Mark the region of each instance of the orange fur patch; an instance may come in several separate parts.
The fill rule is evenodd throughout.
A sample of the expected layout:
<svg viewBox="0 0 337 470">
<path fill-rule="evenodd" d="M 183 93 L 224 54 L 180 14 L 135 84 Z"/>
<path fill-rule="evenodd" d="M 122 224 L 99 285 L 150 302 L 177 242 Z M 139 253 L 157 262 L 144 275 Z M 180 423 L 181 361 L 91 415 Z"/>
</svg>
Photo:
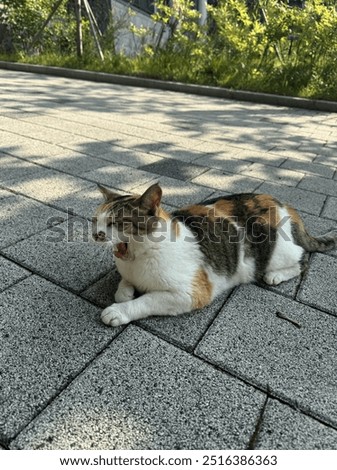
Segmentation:
<svg viewBox="0 0 337 470">
<path fill-rule="evenodd" d="M 110 210 L 112 205 L 112 203 L 110 202 L 108 203 L 103 203 L 99 205 L 96 211 L 96 214 L 104 213 Z"/>
<path fill-rule="evenodd" d="M 232 201 L 228 200 L 219 200 L 213 205 L 214 211 L 216 217 L 230 217 L 234 215 L 233 213 L 234 209 L 234 204 Z"/>
<path fill-rule="evenodd" d="M 156 212 L 156 216 L 165 220 L 166 221 L 170 220 L 170 216 L 169 215 L 165 210 L 160 207 L 159 207 Z"/>
<path fill-rule="evenodd" d="M 287 205 L 285 206 L 291 218 L 291 221 L 299 226 L 299 227 L 302 231 L 306 231 L 305 228 L 304 223 L 302 219 L 298 213 L 292 206 Z"/>
<path fill-rule="evenodd" d="M 210 281 L 206 272 L 201 268 L 197 272 L 193 280 L 192 289 L 192 308 L 194 309 L 203 307 L 209 304 L 211 300 L 213 287 Z"/>
<path fill-rule="evenodd" d="M 209 214 L 209 208 L 206 207 L 202 205 L 193 205 L 185 207 L 181 210 L 187 211 L 193 216 L 207 217 Z"/>
<path fill-rule="evenodd" d="M 177 219 L 173 219 L 172 224 L 173 229 L 176 239 L 180 236 L 180 228 L 179 223 Z"/>
</svg>

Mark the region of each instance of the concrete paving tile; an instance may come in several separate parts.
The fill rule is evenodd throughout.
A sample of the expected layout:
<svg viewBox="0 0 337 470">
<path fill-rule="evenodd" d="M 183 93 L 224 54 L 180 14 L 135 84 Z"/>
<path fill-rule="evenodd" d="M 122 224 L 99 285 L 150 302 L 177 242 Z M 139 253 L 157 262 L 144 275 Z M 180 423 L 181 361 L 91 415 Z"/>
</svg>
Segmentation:
<svg viewBox="0 0 337 470">
<path fill-rule="evenodd" d="M 211 195 L 214 191 L 199 185 L 184 181 L 178 180 L 164 176 L 157 176 L 155 180 L 149 183 L 139 186 L 134 189 L 134 193 L 141 194 L 153 183 L 158 182 L 162 189 L 163 193 L 162 202 L 172 206 L 181 207 L 186 205 L 195 204 Z"/>
<path fill-rule="evenodd" d="M 333 178 L 334 173 L 334 169 L 331 167 L 317 163 L 304 162 L 303 160 L 287 159 L 281 166 L 281 168 L 285 168 L 291 170 L 300 172 L 305 174 L 309 174 L 314 176 L 318 176 L 330 179 Z"/>
<path fill-rule="evenodd" d="M 337 163 L 337 156 L 336 149 L 332 148 L 324 147 L 319 153 L 314 160 L 314 163 L 330 166 L 331 166 L 336 169 Z"/>
<path fill-rule="evenodd" d="M 305 189 L 319 193 L 332 196 L 337 196 L 337 180 L 331 180 L 324 178 L 312 176 L 304 176 L 304 177 L 299 184 L 299 188 Z"/>
<path fill-rule="evenodd" d="M 57 224 L 62 222 L 67 219 L 67 214 L 28 198 L 22 196 L 7 192 L 7 197 L 0 198 L 0 249 L 9 246 L 34 234 L 46 229 L 50 223 Z"/>
<path fill-rule="evenodd" d="M 314 254 L 310 263 L 309 269 L 302 283 L 297 296 L 297 299 L 304 303 L 325 311 L 337 316 L 337 292 L 336 288 L 337 282 L 337 259 L 321 254 Z"/>
<path fill-rule="evenodd" d="M 170 177 L 185 181 L 192 179 L 205 171 L 205 168 L 202 166 L 184 162 L 173 159 L 166 158 L 156 162 L 142 166 L 140 169 L 151 172 L 152 173 Z"/>
<path fill-rule="evenodd" d="M 76 152 L 68 151 L 61 154 L 42 158 L 31 159 L 31 161 L 34 161 L 40 165 L 50 168 L 58 170 L 76 176 L 80 175 L 85 172 L 93 170 L 109 165 L 109 162 Z"/>
<path fill-rule="evenodd" d="M 336 347 L 337 323 L 334 317 L 284 297 L 248 284 L 239 288 L 229 299 L 196 349 L 196 354 L 231 373 L 265 389 L 269 389 L 274 396 L 279 397 L 295 406 L 336 426 L 337 422 L 337 390 L 335 357 Z M 300 328 L 290 321 L 278 317 L 277 312 L 298 323 Z M 328 291 L 324 289 L 326 296 Z"/>
<path fill-rule="evenodd" d="M 299 182 L 303 178 L 304 174 L 299 172 L 286 169 L 279 167 L 272 167 L 267 165 L 263 165 L 259 163 L 254 163 L 254 164 L 245 169 L 240 172 L 240 174 L 250 176 L 256 178 L 289 186 L 296 186 Z"/>
<path fill-rule="evenodd" d="M 81 294 L 82 297 L 87 299 L 96 304 L 104 309 L 105 308 L 115 302 L 114 295 L 117 290 L 119 282 L 121 277 L 116 268 L 112 265 L 111 270 L 103 277 L 94 283 L 84 290 Z M 112 263 L 112 255 L 106 252 L 106 257 L 109 258 L 110 256 L 111 265 Z"/>
<path fill-rule="evenodd" d="M 245 449 L 248 443 L 263 403 L 264 395 L 241 382 L 218 371 L 206 364 L 136 326 L 130 326 L 118 336 L 101 356 L 80 376 L 29 426 L 10 444 L 12 449 L 220 449 Z"/>
<path fill-rule="evenodd" d="M 241 149 L 239 154 L 236 158 L 244 159 L 244 160 L 274 167 L 279 167 L 285 160 L 284 156 L 272 153 L 272 151 L 268 152 L 264 151 L 256 151 L 248 149 Z"/>
<path fill-rule="evenodd" d="M 110 262 L 104 258 L 104 250 L 92 241 L 91 232 L 91 225 L 88 220 L 77 217 L 74 217 L 59 225 L 46 230 L 3 250 L 5 255 L 24 266 L 59 284 L 78 292 L 83 290 L 105 274 L 110 268 Z"/>
<path fill-rule="evenodd" d="M 257 285 L 265 289 L 267 289 L 273 292 L 278 293 L 290 298 L 294 299 L 297 293 L 298 288 L 302 278 L 301 276 L 298 276 L 288 281 L 284 282 L 276 286 L 274 286 L 266 285 L 262 280 L 261 283 L 257 283 Z"/>
<path fill-rule="evenodd" d="M 274 184 L 275 183 L 264 182 L 258 189 L 256 192 L 261 194 L 262 193 L 270 194 L 277 198 L 280 202 L 287 203 L 291 205 L 298 210 L 304 211 L 310 214 L 319 215 L 325 202 L 326 196 L 297 188 L 290 187 Z"/>
<path fill-rule="evenodd" d="M 299 211 L 299 214 L 303 220 L 308 231 L 310 235 L 317 236 L 323 235 L 328 232 L 332 230 L 332 228 L 337 225 L 333 220 L 327 219 L 310 214 L 304 213 L 306 212 Z"/>
<path fill-rule="evenodd" d="M 162 160 L 162 157 L 156 155 L 145 153 L 139 152 L 134 150 L 130 150 L 125 148 L 114 146 L 108 152 L 102 153 L 98 153 L 96 156 L 100 158 L 116 164 L 124 165 L 136 168 L 140 168 L 140 167 L 158 162 Z"/>
<path fill-rule="evenodd" d="M 185 148 L 177 146 L 171 145 L 163 145 L 155 149 L 149 150 L 149 153 L 166 158 L 174 159 L 180 161 L 186 162 L 187 163 L 192 162 L 206 154 L 205 153 L 194 148 Z"/>
<path fill-rule="evenodd" d="M 165 143 L 158 142 L 154 142 L 150 140 L 138 137 L 134 137 L 126 135 L 124 136 L 118 135 L 118 139 L 116 140 L 116 144 L 120 146 L 125 148 L 132 149 L 147 153 L 152 153 L 157 154 L 165 147 Z"/>
<path fill-rule="evenodd" d="M 94 184 L 83 190 L 69 194 L 69 195 L 57 198 L 53 200 L 53 206 L 56 206 L 66 211 L 70 217 L 73 213 L 80 216 L 91 220 L 99 204 L 103 203 L 103 198 L 96 184 Z M 118 190 L 114 189 L 114 192 L 121 194 L 126 194 L 125 192 Z"/>
<path fill-rule="evenodd" d="M 66 197 L 73 193 L 92 186 L 93 183 L 53 170 L 42 167 L 38 167 L 38 171 L 32 175 L 22 175 L 16 179 L 9 180 L 2 184 L 3 186 L 14 191 L 46 203 L 51 204 L 57 199 L 61 197 Z"/>
<path fill-rule="evenodd" d="M 30 177 L 34 178 L 39 171 L 40 167 L 36 165 L 26 161 L 8 155 L 0 152 L 0 163 L 1 169 L 0 178 L 0 182 L 3 183 L 9 180 L 20 178 L 24 174 L 26 178 Z"/>
<path fill-rule="evenodd" d="M 287 159 L 291 159 L 302 160 L 309 163 L 313 162 L 316 156 L 317 156 L 318 150 L 313 150 L 311 147 L 310 149 L 298 147 L 297 143 L 294 148 L 285 148 L 281 146 L 279 147 L 273 147 L 269 152 L 276 155 L 280 158 Z"/>
<path fill-rule="evenodd" d="M 31 275 L 31 273 L 25 269 L 21 267 L 1 256 L 0 257 L 0 292 L 1 292 L 19 281 Z"/>
<path fill-rule="evenodd" d="M 104 328 L 99 320 L 99 309 L 55 285 L 36 276 L 31 276 L 0 294 L 1 317 L 0 322 L 1 349 L 0 366 L 1 375 L 0 422 L 0 438 L 3 443 L 12 438 L 36 416 L 50 401 L 82 371 L 120 330 Z"/>
<path fill-rule="evenodd" d="M 114 188 L 120 189 L 126 191 L 132 191 L 136 187 L 147 182 L 150 187 L 150 182 L 156 180 L 157 175 L 144 171 L 133 168 L 120 165 L 112 164 L 103 168 L 84 173 L 80 176 L 89 180 Z"/>
<path fill-rule="evenodd" d="M 245 160 L 236 159 L 236 157 L 231 155 L 224 154 L 208 154 L 199 159 L 195 160 L 194 163 L 210 168 L 222 170 L 226 172 L 233 173 L 239 173 L 243 170 L 247 169 L 253 163 Z"/>
<path fill-rule="evenodd" d="M 226 173 L 216 170 L 212 169 L 193 179 L 192 182 L 194 183 L 232 193 L 249 192 L 253 191 L 259 187 L 263 182 L 259 179 L 251 178 L 247 176 L 237 175 Z"/>
<path fill-rule="evenodd" d="M 323 216 L 333 220 L 337 221 L 337 197 L 328 197 L 322 213 Z"/>
<path fill-rule="evenodd" d="M 263 418 L 262 425 L 259 432 L 255 447 L 255 449 L 290 450 L 312 450 L 316 449 L 322 450 L 324 449 L 337 450 L 337 431 L 324 425 L 308 416 L 281 403 L 275 400 L 270 399 L 267 404 Z"/>
<path fill-rule="evenodd" d="M 44 142 L 39 140 L 33 139 L 27 137 L 23 137 L 15 135 L 14 139 L 12 133 L 10 140 L 6 144 L 2 141 L 1 149 L 2 151 L 11 155 L 26 159 L 42 157 L 50 156 L 59 154 L 61 149 L 59 146 Z"/>
<path fill-rule="evenodd" d="M 203 153 L 204 154 L 208 154 L 212 153 L 221 155 L 226 156 L 231 156 L 236 158 L 239 153 L 242 152 L 242 146 L 245 144 L 238 142 L 238 145 L 226 145 L 222 142 L 212 140 L 210 141 L 205 141 L 201 142 L 196 145 L 195 149 Z"/>
<path fill-rule="evenodd" d="M 168 341 L 190 352 L 192 352 L 200 340 L 215 317 L 219 312 L 229 293 L 229 292 L 220 296 L 216 299 L 208 306 L 202 309 L 195 310 L 191 312 L 173 317 L 151 317 L 137 322 L 140 326 L 150 331 Z"/>
</svg>

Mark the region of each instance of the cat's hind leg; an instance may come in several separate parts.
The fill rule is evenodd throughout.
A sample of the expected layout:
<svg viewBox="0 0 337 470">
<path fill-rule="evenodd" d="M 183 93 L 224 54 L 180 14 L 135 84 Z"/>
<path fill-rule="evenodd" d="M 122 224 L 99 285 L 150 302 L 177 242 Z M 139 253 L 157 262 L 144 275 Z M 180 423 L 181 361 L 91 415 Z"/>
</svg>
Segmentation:
<svg viewBox="0 0 337 470">
<path fill-rule="evenodd" d="M 270 271 L 266 272 L 263 278 L 264 281 L 269 285 L 277 285 L 281 283 L 289 280 L 301 274 L 302 270 L 300 265 L 298 262 L 297 264 L 289 267 L 280 269 L 278 270 Z"/>
<path fill-rule="evenodd" d="M 131 300 L 134 298 L 135 290 L 135 289 L 129 282 L 122 278 L 118 286 L 118 288 L 115 294 L 115 302 L 118 303 L 126 302 Z"/>
</svg>

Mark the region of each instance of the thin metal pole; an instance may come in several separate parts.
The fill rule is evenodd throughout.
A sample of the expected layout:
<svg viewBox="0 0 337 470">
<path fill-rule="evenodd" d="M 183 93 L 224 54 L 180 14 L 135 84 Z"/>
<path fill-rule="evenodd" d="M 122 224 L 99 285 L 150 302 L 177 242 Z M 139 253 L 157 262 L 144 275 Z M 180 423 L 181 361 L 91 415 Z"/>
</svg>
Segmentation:
<svg viewBox="0 0 337 470">
<path fill-rule="evenodd" d="M 83 44 L 82 29 L 82 25 L 81 4 L 81 0 L 75 0 L 75 4 L 76 24 L 76 35 L 77 51 L 77 55 L 80 59 L 83 55 Z"/>
<path fill-rule="evenodd" d="M 89 2 L 87 0 L 87 6 L 94 24 L 99 35 L 100 36 L 102 36 L 102 33 L 100 29 L 95 16 L 93 12 Z"/>
<path fill-rule="evenodd" d="M 90 26 L 98 52 L 100 57 L 102 61 L 104 61 L 104 57 L 97 35 L 91 14 L 90 13 L 90 6 L 88 6 L 88 2 L 87 0 L 83 0 L 83 2 L 89 21 Z"/>
</svg>

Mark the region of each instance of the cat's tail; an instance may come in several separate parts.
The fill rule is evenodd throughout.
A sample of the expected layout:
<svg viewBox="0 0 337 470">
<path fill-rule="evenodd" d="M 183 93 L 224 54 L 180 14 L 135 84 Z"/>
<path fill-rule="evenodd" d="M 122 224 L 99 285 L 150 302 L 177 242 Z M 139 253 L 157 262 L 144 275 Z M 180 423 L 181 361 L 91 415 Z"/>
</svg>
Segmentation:
<svg viewBox="0 0 337 470">
<path fill-rule="evenodd" d="M 300 244 L 306 251 L 311 252 L 325 252 L 331 250 L 337 246 L 337 229 L 335 229 L 322 236 L 314 237 L 309 235 L 307 231 L 302 232 L 299 240 Z"/>
<path fill-rule="evenodd" d="M 303 248 L 308 252 L 325 252 L 331 250 L 337 246 L 337 228 L 334 228 L 327 233 L 321 236 L 314 237 L 309 234 L 306 228 L 303 220 L 295 209 L 287 204 L 286 208 L 291 219 L 292 233 L 295 243 L 296 243 Z"/>
</svg>

